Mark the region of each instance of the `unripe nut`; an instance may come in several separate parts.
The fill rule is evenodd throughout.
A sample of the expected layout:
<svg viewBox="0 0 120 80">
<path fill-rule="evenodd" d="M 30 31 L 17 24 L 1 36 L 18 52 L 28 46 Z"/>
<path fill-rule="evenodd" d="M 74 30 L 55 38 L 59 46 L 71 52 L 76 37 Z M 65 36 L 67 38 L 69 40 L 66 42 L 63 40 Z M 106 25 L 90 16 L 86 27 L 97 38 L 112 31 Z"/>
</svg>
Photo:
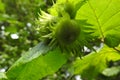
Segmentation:
<svg viewBox="0 0 120 80">
<path fill-rule="evenodd" d="M 76 21 L 68 19 L 67 19 L 60 21 L 57 26 L 56 33 L 56 37 L 60 43 L 65 44 L 71 44 L 72 43 L 79 37 L 80 33 L 80 27 Z"/>
</svg>

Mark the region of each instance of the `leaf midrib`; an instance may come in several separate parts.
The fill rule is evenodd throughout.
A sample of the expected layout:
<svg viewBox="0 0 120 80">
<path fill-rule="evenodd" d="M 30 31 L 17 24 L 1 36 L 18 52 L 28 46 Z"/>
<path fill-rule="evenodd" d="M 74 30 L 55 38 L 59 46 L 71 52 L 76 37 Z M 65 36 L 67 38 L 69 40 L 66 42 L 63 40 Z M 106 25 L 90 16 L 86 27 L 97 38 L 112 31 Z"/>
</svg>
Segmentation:
<svg viewBox="0 0 120 80">
<path fill-rule="evenodd" d="M 104 39 L 104 35 L 102 29 L 102 27 L 99 20 L 95 10 L 94 9 L 90 2 L 88 0 L 88 3 L 93 12 L 95 17 L 98 24 L 98 26 L 102 39 Z"/>
<path fill-rule="evenodd" d="M 88 4 L 92 10 L 96 19 L 98 26 L 99 32 L 100 30 L 100 34 L 102 37 L 103 40 L 105 36 L 104 33 L 104 31 L 102 29 L 103 26 L 110 21 L 113 17 L 119 13 L 120 13 L 120 10 L 117 11 L 108 18 L 108 20 L 107 20 L 102 24 L 101 25 L 99 20 L 101 16 L 102 16 L 105 11 L 105 10 L 109 8 L 112 2 L 112 0 L 110 0 L 108 3 L 108 4 L 101 14 L 98 16 L 95 9 L 94 8 L 90 2 L 89 0 L 88 3 Z M 108 30 L 114 29 L 112 28 Z"/>
</svg>

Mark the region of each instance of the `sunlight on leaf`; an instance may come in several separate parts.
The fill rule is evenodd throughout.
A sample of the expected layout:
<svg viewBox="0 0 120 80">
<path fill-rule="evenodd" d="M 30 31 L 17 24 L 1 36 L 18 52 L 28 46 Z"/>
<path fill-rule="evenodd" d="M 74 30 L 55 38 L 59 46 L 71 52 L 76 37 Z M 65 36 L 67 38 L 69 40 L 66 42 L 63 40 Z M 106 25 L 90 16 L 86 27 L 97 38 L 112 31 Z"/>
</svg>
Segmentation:
<svg viewBox="0 0 120 80">
<path fill-rule="evenodd" d="M 120 15 L 120 0 L 100 0 L 98 3 L 98 0 L 88 0 L 86 4 L 82 6 L 82 7 L 78 12 L 76 16 L 76 19 L 86 19 L 88 23 L 92 24 L 93 26 L 90 27 L 94 29 L 95 30 L 91 30 L 90 28 L 90 31 L 94 33 L 91 34 L 94 36 L 98 36 L 100 38 L 105 39 L 103 38 L 111 38 L 109 41 L 107 40 L 107 41 L 106 40 L 105 42 L 107 45 L 111 47 L 113 47 L 118 46 L 118 45 L 120 42 L 120 17 L 119 19 Z M 115 42 L 114 44 L 111 40 L 113 38 L 115 40 L 117 40 L 117 42 L 113 41 Z M 108 41 L 109 42 L 109 43 L 110 44 L 106 43 L 107 42 Z M 112 35 L 112 37 L 108 36 L 111 35 Z"/>
</svg>

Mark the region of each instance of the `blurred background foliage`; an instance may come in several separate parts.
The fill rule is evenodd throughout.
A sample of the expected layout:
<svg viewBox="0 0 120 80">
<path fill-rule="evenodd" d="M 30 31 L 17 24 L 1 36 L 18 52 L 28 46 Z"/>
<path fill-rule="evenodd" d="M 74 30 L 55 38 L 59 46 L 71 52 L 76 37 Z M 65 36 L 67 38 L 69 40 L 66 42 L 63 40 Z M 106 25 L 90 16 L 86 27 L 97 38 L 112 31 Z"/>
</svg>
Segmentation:
<svg viewBox="0 0 120 80">
<path fill-rule="evenodd" d="M 19 58 L 22 54 L 23 53 L 32 47 L 36 45 L 39 41 L 39 35 L 35 30 L 35 25 L 34 21 L 37 17 L 37 15 L 40 9 L 45 10 L 50 6 L 47 1 L 41 0 L 0 0 L 0 69 L 4 68 L 6 70 Z"/>
<path fill-rule="evenodd" d="M 52 2 L 53 0 L 0 0 L 0 72 L 5 72 L 19 57 L 31 48 L 40 42 L 39 35 L 39 34 L 35 29 L 35 20 L 38 16 L 38 14 L 40 10 L 41 9 L 45 11 L 51 6 L 52 6 L 53 2 Z M 72 75 L 72 76 L 66 72 L 66 70 L 69 66 L 69 64 L 68 64 L 66 65 L 65 65 L 57 72 L 53 75 L 43 78 L 43 80 L 45 80 L 48 78 L 51 80 L 75 80 L 75 78 L 78 80 L 80 80 L 79 75 L 75 76 Z M 106 69 L 106 71 L 99 75 L 95 80 L 115 80 L 120 79 L 119 73 L 117 76 L 109 77 L 111 76 L 104 76 L 109 73 L 110 73 L 115 70 L 117 71 L 118 67 L 117 69 L 113 67 L 113 68 Z M 112 63 L 108 64 L 113 66 L 117 64 L 117 66 L 119 62 L 114 62 L 116 63 L 110 62 Z M 110 75 L 112 75 L 111 73 Z M 84 80 L 86 80 L 85 78 Z M 55 1 L 57 0 L 54 0 Z"/>
</svg>

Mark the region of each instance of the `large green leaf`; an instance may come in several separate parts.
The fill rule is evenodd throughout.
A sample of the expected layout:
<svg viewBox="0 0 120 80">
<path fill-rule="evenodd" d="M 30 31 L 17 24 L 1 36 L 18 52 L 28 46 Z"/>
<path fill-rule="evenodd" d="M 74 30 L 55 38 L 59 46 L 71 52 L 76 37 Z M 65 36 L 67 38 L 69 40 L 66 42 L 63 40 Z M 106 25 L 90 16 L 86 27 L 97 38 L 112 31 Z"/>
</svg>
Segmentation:
<svg viewBox="0 0 120 80">
<path fill-rule="evenodd" d="M 60 50 L 56 48 L 56 49 L 49 51 L 49 47 L 46 46 L 42 43 L 39 44 L 24 55 L 6 72 L 8 73 L 6 73 L 9 80 L 39 80 L 41 78 L 46 76 L 47 75 L 52 74 L 58 70 L 66 61 L 66 59 L 64 55 L 62 54 Z M 45 54 L 46 53 L 48 54 Z"/>
<path fill-rule="evenodd" d="M 74 74 L 79 74 L 83 77 L 89 78 L 87 79 L 90 80 L 96 76 L 97 74 L 102 72 L 107 66 L 107 62 L 111 61 L 115 61 L 120 60 L 120 52 L 117 51 L 113 49 L 108 47 L 109 46 L 105 46 L 97 53 L 91 53 L 81 59 L 78 58 L 73 64 L 71 69 L 70 67 L 70 71 Z"/>
<path fill-rule="evenodd" d="M 81 7 L 77 13 L 76 18 L 77 19 L 86 19 L 88 23 L 92 24 L 93 26 L 90 27 L 94 29 L 92 31 L 90 28 L 89 32 L 90 31 L 94 33 L 91 35 L 96 36 L 97 36 L 103 40 L 105 39 L 105 42 L 108 46 L 113 47 L 118 46 L 120 42 L 120 16 L 120 0 L 98 0 L 100 1 L 96 0 L 88 0 L 86 4 Z M 114 39 L 114 43 L 113 41 Z"/>
</svg>

